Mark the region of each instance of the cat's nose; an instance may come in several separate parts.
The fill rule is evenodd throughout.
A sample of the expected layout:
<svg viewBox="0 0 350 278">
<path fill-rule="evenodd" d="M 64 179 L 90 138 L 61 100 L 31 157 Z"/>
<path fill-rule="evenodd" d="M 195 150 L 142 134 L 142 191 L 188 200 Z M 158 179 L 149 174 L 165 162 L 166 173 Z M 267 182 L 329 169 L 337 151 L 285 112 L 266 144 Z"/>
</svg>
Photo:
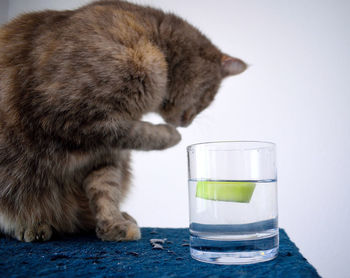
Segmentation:
<svg viewBox="0 0 350 278">
<path fill-rule="evenodd" d="M 182 126 L 182 124 L 181 122 L 178 118 L 174 117 L 163 117 L 164 119 L 167 123 L 172 125 L 176 127 Z"/>
</svg>

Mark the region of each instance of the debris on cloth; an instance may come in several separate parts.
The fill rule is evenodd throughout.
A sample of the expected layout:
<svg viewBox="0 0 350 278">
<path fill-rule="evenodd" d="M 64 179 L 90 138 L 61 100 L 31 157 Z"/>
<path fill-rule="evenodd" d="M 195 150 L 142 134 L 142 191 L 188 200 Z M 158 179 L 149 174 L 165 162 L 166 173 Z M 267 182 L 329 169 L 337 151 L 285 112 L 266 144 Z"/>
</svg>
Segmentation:
<svg viewBox="0 0 350 278">
<path fill-rule="evenodd" d="M 150 239 L 150 242 L 152 246 L 152 249 L 164 249 L 163 244 L 168 240 L 165 238 L 163 239 Z"/>
<path fill-rule="evenodd" d="M 153 243 L 152 245 L 152 249 L 164 249 L 162 245 L 157 243 Z"/>
</svg>

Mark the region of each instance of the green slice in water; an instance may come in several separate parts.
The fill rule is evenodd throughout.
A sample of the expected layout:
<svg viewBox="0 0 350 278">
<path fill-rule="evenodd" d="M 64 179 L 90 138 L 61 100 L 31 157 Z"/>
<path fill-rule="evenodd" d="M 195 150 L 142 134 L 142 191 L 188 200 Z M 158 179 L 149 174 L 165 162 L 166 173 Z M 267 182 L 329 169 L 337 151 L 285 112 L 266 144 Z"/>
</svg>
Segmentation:
<svg viewBox="0 0 350 278">
<path fill-rule="evenodd" d="M 249 203 L 255 188 L 255 183 L 251 182 L 237 182 L 215 181 L 198 181 L 196 191 L 196 197 L 209 200 L 236 202 Z"/>
</svg>

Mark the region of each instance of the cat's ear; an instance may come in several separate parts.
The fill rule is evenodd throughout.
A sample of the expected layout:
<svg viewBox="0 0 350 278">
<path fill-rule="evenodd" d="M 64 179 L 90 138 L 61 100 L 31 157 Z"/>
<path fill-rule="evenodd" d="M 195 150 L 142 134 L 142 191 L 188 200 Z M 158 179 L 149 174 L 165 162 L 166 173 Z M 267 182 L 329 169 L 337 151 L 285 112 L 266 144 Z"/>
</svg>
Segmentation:
<svg viewBox="0 0 350 278">
<path fill-rule="evenodd" d="M 247 69 L 247 64 L 241 60 L 237 58 L 231 57 L 225 54 L 222 57 L 221 61 L 222 67 L 222 72 L 224 77 L 234 75 L 240 74 L 241 73 Z"/>
</svg>

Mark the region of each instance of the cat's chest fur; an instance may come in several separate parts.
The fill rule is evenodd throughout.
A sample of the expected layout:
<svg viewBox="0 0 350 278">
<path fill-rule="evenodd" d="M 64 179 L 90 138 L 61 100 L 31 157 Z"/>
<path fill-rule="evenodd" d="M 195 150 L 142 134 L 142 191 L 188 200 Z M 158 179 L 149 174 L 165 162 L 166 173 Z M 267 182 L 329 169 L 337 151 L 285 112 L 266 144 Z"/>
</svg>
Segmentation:
<svg viewBox="0 0 350 278">
<path fill-rule="evenodd" d="M 62 169 L 61 173 L 62 175 L 63 183 L 68 182 L 81 183 L 87 175 L 93 171 L 98 169 L 107 165 L 113 165 L 121 167 L 128 167 L 128 163 L 130 158 L 130 151 L 126 150 L 114 149 L 99 149 L 99 150 L 88 152 L 90 151 L 73 151 L 65 153 L 66 158 L 62 160 L 60 167 Z"/>
</svg>

